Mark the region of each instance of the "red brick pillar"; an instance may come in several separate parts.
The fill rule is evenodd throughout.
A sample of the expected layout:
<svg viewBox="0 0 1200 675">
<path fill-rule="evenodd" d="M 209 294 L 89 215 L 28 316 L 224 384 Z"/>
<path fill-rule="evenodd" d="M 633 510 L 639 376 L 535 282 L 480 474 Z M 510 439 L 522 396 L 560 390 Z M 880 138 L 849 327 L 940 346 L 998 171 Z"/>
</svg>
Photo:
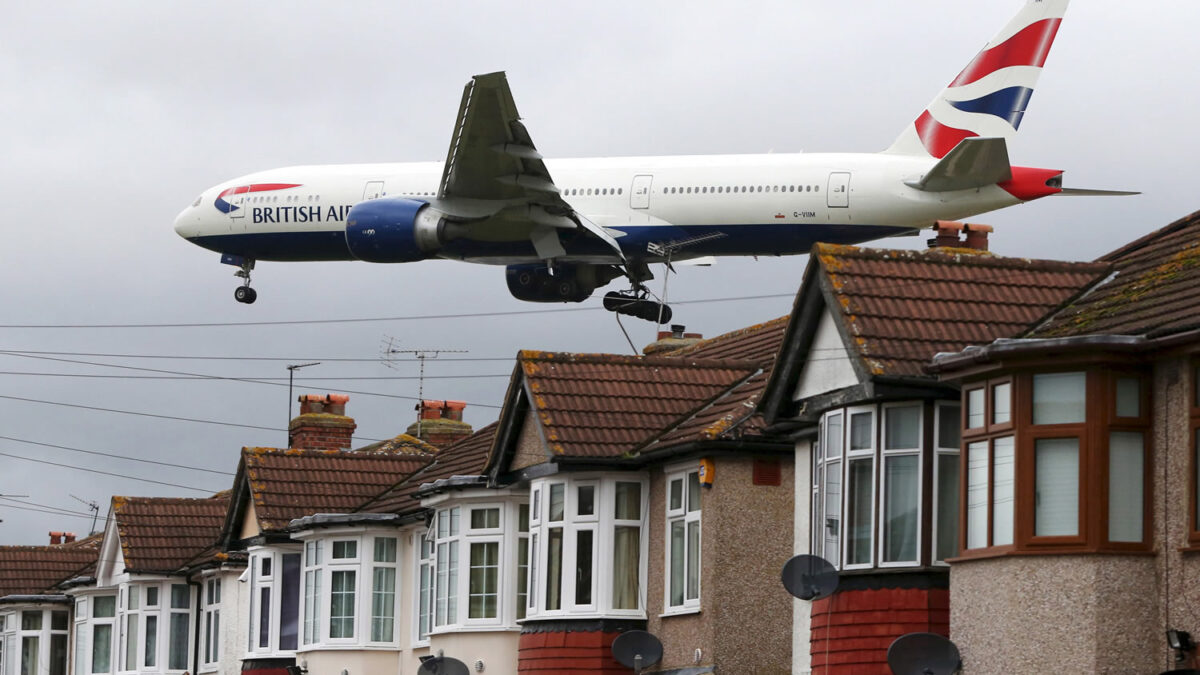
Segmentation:
<svg viewBox="0 0 1200 675">
<path fill-rule="evenodd" d="M 907 633 L 928 632 L 949 637 L 949 589 L 940 587 L 882 588 L 848 588 L 813 603 L 810 628 L 812 675 L 892 675 L 886 659 L 887 649 L 895 639 Z"/>
<path fill-rule="evenodd" d="M 627 674 L 633 672 L 619 663 L 612 656 L 612 643 L 620 633 L 636 626 L 615 625 L 631 623 L 590 620 L 530 623 L 525 626 L 519 639 L 518 671 L 523 674 L 587 675 L 598 674 Z"/>
</svg>

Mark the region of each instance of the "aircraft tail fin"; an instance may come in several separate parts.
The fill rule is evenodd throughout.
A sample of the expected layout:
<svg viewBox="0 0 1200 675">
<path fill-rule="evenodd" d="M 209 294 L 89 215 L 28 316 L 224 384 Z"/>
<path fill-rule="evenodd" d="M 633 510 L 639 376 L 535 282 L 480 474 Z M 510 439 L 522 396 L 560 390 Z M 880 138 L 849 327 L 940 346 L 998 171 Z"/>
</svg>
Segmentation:
<svg viewBox="0 0 1200 675">
<path fill-rule="evenodd" d="M 1070 0 L 1029 0 L 1017 14 L 901 134 L 886 153 L 944 158 L 964 139 L 975 137 L 1011 139 L 1017 132 Z"/>
</svg>

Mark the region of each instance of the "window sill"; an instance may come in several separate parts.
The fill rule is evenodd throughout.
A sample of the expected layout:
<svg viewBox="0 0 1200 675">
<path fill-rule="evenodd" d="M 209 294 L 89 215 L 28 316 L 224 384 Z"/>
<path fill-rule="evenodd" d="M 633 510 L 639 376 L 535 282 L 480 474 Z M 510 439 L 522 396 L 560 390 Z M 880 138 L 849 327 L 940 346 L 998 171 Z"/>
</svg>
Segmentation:
<svg viewBox="0 0 1200 675">
<path fill-rule="evenodd" d="M 688 616 L 701 614 L 702 612 L 700 607 L 688 607 L 684 608 L 672 609 L 658 615 L 661 618 L 666 618 L 678 616 Z"/>
</svg>

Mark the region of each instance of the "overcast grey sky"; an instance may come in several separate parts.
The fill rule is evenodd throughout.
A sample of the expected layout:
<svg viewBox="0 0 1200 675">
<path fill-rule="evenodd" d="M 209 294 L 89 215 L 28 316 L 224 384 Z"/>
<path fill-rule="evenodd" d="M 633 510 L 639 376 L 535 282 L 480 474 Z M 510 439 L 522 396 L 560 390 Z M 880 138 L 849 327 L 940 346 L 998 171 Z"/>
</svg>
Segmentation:
<svg viewBox="0 0 1200 675">
<path fill-rule="evenodd" d="M 495 419 L 518 348 L 629 352 L 619 327 L 594 298 L 580 311 L 440 320 L 185 328 L 15 328 L 33 325 L 208 323 L 385 317 L 555 309 L 510 299 L 499 268 L 436 261 L 405 265 L 262 263 L 254 274 L 260 300 L 252 307 L 233 302 L 233 269 L 174 235 L 171 221 L 204 188 L 251 171 L 293 164 L 444 159 L 463 83 L 474 74 L 504 69 L 533 140 L 546 157 L 812 151 L 875 151 L 885 148 L 1020 6 L 1019 0 L 859 0 L 853 3 L 801 2 L 260 3 L 206 2 L 7 3 L 0 29 L 1 134 L 0 183 L 5 205 L 0 350 L 173 356 L 274 357 L 285 361 L 233 361 L 54 356 L 74 360 L 231 377 L 285 378 L 287 362 L 325 361 L 300 373 L 295 393 L 351 390 L 415 397 L 415 380 L 313 381 L 315 377 L 414 377 L 415 363 L 388 368 L 378 361 L 382 341 L 393 336 L 401 349 L 457 348 L 482 361 L 431 361 L 426 397 L 467 399 L 467 419 L 478 427 Z M 1197 42 L 1200 2 L 1077 0 L 1069 10 L 1011 154 L 1016 164 L 1065 169 L 1068 187 L 1142 189 L 1143 196 L 1120 199 L 1054 198 L 975 218 L 994 225 L 993 251 L 1023 257 L 1089 260 L 1200 207 L 1194 183 Z M 14 373 L 144 376 L 150 373 L 0 354 L 0 423 L 0 494 L 29 496 L 0 502 L 0 544 L 43 543 L 49 530 L 88 531 L 88 518 L 29 511 L 29 507 L 87 511 L 73 496 L 107 507 L 111 494 L 200 496 L 230 486 L 230 475 L 141 463 L 36 445 L 29 441 L 233 473 L 241 446 L 285 444 L 287 384 L 19 375 Z M 808 260 L 723 260 L 709 269 L 684 268 L 670 283 L 673 300 L 771 295 L 764 300 L 677 306 L 677 321 L 709 336 L 785 314 Z M 364 441 L 399 434 L 413 419 L 411 399 L 352 393 L 349 410 Z M 17 398 L 268 427 L 260 430 L 64 407 Z M 626 321 L 639 348 L 654 336 L 650 323 Z M 886 245 L 923 246 L 924 236 Z"/>
</svg>

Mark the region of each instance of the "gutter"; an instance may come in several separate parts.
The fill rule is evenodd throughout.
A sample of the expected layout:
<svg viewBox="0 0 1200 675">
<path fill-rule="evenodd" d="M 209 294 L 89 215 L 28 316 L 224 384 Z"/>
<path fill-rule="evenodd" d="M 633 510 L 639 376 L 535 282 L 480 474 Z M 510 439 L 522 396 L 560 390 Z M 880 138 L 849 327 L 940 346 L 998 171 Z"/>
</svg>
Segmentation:
<svg viewBox="0 0 1200 675">
<path fill-rule="evenodd" d="M 719 454 L 723 455 L 752 453 L 788 455 L 795 450 L 792 441 L 770 442 L 740 439 L 733 440 L 694 441 L 629 457 L 614 459 L 579 457 L 561 457 L 556 460 L 557 464 L 579 466 L 593 465 L 599 468 L 608 468 L 617 467 L 640 468 L 651 463 L 684 455 Z"/>
<path fill-rule="evenodd" d="M 985 346 L 971 346 L 959 352 L 936 354 L 928 368 L 931 373 L 944 373 L 971 365 L 988 363 L 1005 356 L 1018 356 L 1049 351 L 1079 349 L 1127 352 L 1136 352 L 1161 346 L 1161 342 L 1141 336 L 1102 335 L 1061 338 L 1037 339 L 1018 339 L 1000 338 Z M 1191 333 L 1173 337 L 1170 341 L 1184 341 Z"/>
</svg>

